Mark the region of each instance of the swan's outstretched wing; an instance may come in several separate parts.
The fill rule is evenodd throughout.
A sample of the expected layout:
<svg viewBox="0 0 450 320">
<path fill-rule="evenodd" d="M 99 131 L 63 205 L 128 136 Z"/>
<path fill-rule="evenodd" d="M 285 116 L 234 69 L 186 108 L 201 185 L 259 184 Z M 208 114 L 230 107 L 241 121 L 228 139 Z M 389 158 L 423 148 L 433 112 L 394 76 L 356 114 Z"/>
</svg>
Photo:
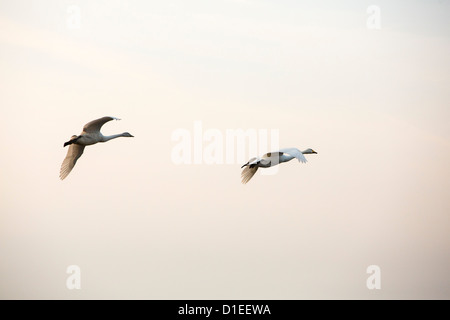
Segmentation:
<svg viewBox="0 0 450 320">
<path fill-rule="evenodd" d="M 62 180 L 66 178 L 71 171 L 75 165 L 78 159 L 83 153 L 85 146 L 81 145 L 73 144 L 71 144 L 69 148 L 66 156 L 61 166 L 60 173 L 60 179 Z"/>
<path fill-rule="evenodd" d="M 245 184 L 252 178 L 258 169 L 258 167 L 256 166 L 252 167 L 246 166 L 241 173 L 242 183 Z"/>
<path fill-rule="evenodd" d="M 120 120 L 120 119 L 113 117 L 105 116 L 107 117 L 104 117 L 91 121 L 85 125 L 84 124 L 83 130 L 84 132 L 89 133 L 99 132 L 102 126 L 107 122 L 113 120 Z"/>
<path fill-rule="evenodd" d="M 307 160 L 301 151 L 295 148 L 285 148 L 278 150 L 281 152 L 297 158 L 299 162 L 306 163 L 307 161 Z"/>
</svg>

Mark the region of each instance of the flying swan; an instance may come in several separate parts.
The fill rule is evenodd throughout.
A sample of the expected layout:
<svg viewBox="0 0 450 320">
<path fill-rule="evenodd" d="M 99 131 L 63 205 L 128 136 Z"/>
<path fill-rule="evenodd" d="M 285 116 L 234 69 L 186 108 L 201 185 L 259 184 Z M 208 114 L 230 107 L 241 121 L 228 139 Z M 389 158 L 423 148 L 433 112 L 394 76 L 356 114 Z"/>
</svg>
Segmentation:
<svg viewBox="0 0 450 320">
<path fill-rule="evenodd" d="M 308 149 L 301 151 L 295 148 L 285 148 L 275 152 L 267 153 L 260 158 L 256 157 L 251 159 L 245 164 L 240 168 L 245 168 L 241 173 L 242 183 L 245 184 L 254 176 L 259 167 L 266 168 L 274 166 L 280 163 L 287 162 L 295 158 L 298 159 L 299 162 L 306 163 L 307 161 L 304 154 L 318 154 L 314 150 Z"/>
<path fill-rule="evenodd" d="M 106 142 L 113 139 L 120 137 L 134 137 L 130 133 L 126 132 L 120 134 L 105 136 L 100 132 L 101 127 L 107 122 L 114 120 L 121 120 L 114 117 L 110 117 L 106 116 L 92 121 L 83 126 L 83 130 L 79 136 L 73 135 L 70 140 L 64 143 L 64 147 L 70 146 L 68 150 L 67 154 L 61 166 L 60 173 L 60 179 L 62 180 L 66 178 L 71 171 L 75 165 L 77 161 L 83 153 L 85 146 L 91 145 L 95 144 L 99 142 Z"/>
</svg>

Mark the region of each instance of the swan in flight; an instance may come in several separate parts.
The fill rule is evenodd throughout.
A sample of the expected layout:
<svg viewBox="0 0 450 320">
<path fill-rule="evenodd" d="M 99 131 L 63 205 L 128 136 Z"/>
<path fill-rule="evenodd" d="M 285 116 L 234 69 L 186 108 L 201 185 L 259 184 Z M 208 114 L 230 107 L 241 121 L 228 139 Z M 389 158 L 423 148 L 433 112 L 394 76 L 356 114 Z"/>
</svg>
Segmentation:
<svg viewBox="0 0 450 320">
<path fill-rule="evenodd" d="M 242 182 L 245 185 L 254 175 L 259 167 L 266 168 L 274 166 L 280 163 L 287 162 L 295 158 L 298 159 L 299 162 L 306 163 L 307 161 L 304 154 L 318 154 L 314 150 L 308 149 L 301 151 L 295 148 L 286 148 L 278 150 L 280 151 L 267 153 L 260 158 L 256 157 L 251 159 L 245 164 L 240 168 L 244 168 L 241 174 Z"/>
<path fill-rule="evenodd" d="M 83 126 L 83 130 L 79 136 L 73 135 L 70 140 L 64 143 L 64 147 L 69 146 L 67 154 L 61 166 L 60 173 L 60 179 L 62 180 L 66 178 L 71 171 L 75 165 L 77 161 L 83 153 L 85 146 L 91 145 L 95 144 L 99 142 L 106 142 L 112 139 L 120 137 L 134 137 L 130 133 L 126 132 L 119 134 L 112 135 L 108 136 L 104 136 L 100 131 L 101 127 L 107 122 L 113 120 L 121 120 L 114 117 L 110 117 L 106 116 L 92 121 Z"/>
</svg>

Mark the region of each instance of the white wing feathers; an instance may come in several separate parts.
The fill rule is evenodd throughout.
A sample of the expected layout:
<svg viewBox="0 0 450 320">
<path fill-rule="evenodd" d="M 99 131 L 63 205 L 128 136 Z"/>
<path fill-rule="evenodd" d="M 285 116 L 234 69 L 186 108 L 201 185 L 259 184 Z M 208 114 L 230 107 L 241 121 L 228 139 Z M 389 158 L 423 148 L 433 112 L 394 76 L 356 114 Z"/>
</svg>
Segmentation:
<svg viewBox="0 0 450 320">
<path fill-rule="evenodd" d="M 73 144 L 71 144 L 69 148 L 66 156 L 61 166 L 60 173 L 60 179 L 63 180 L 66 178 L 71 171 L 75 165 L 78 159 L 79 158 L 80 158 L 83 153 L 85 146 L 81 145 Z"/>
<path fill-rule="evenodd" d="M 295 148 L 283 148 L 285 149 L 281 149 L 278 151 L 285 153 L 298 159 L 299 162 L 306 163 L 307 161 L 307 160 L 301 151 Z"/>
<path fill-rule="evenodd" d="M 84 125 L 83 130 L 84 132 L 89 133 L 99 132 L 101 128 L 105 123 L 110 121 L 113 120 L 120 120 L 120 119 L 113 117 L 106 116 L 92 121 Z"/>
<path fill-rule="evenodd" d="M 258 169 L 258 167 L 256 166 L 252 168 L 251 168 L 248 166 L 246 166 L 241 173 L 241 181 L 244 185 L 245 184 L 254 176 Z"/>
</svg>

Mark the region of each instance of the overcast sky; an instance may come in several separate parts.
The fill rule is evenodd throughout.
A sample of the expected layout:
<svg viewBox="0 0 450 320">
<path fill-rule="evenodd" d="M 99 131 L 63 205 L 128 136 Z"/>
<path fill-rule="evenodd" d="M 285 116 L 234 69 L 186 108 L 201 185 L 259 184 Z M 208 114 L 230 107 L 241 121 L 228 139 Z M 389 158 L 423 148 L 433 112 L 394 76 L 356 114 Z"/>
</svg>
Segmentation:
<svg viewBox="0 0 450 320">
<path fill-rule="evenodd" d="M 450 170 L 450 1 L 258 1 L 254 0 L 180 1 L 46 1 L 0 1 L 0 145 L 3 151 L 0 161 L 0 298 L 7 299 L 255 299 L 450 299 Z M 214 131 L 225 138 L 227 130 L 277 131 L 279 147 L 313 148 L 319 154 L 307 155 L 308 163 L 287 162 L 273 175 L 256 174 L 247 185 L 240 184 L 241 161 L 222 164 L 177 164 L 173 162 L 174 132 L 189 132 L 193 149 L 210 145 L 205 136 L 195 137 L 195 124 L 201 123 L 202 133 Z M 59 181 L 59 169 L 67 151 L 62 145 L 86 123 L 106 115 L 123 119 L 105 124 L 103 134 L 129 132 L 135 136 L 88 147 L 67 179 Z M 66 288 L 67 266 L 78 265 L 81 271 L 81 290 Z M 381 269 L 381 289 L 368 290 L 366 268 L 375 264 Z M 245 158 L 261 154 L 251 154 L 247 145 Z"/>
</svg>

